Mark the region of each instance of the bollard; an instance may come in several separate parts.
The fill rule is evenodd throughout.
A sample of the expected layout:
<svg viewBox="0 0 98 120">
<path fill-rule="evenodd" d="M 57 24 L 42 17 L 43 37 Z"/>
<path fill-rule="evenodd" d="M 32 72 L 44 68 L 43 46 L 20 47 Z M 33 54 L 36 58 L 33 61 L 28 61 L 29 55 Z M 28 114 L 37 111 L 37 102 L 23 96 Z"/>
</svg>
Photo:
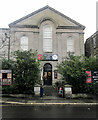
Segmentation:
<svg viewBox="0 0 98 120">
<path fill-rule="evenodd" d="M 40 87 L 40 97 L 44 96 L 43 95 L 43 87 Z"/>
</svg>

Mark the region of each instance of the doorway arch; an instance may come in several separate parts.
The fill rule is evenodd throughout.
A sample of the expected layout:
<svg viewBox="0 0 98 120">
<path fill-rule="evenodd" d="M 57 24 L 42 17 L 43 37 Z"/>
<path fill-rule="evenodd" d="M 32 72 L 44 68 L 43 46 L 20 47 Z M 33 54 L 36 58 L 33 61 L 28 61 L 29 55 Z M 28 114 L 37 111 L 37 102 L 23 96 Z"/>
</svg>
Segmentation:
<svg viewBox="0 0 98 120">
<path fill-rule="evenodd" d="M 50 63 L 46 63 L 43 68 L 43 72 L 44 80 L 44 85 L 52 85 L 52 65 Z"/>
</svg>

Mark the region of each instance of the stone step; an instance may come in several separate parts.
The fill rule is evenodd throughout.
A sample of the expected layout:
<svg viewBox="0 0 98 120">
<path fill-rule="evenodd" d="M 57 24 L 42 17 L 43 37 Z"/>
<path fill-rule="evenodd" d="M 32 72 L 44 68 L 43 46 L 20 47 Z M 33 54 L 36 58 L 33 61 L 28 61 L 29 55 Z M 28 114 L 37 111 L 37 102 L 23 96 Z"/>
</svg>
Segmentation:
<svg viewBox="0 0 98 120">
<path fill-rule="evenodd" d="M 44 86 L 43 89 L 43 94 L 45 94 L 47 96 L 56 96 L 57 94 L 57 93 L 56 89 L 52 86 Z"/>
</svg>

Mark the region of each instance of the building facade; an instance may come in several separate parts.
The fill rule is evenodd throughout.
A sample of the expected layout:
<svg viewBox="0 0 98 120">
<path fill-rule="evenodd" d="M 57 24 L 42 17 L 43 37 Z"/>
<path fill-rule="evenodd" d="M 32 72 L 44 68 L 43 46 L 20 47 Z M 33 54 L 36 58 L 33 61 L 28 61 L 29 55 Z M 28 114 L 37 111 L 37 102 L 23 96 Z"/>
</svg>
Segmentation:
<svg viewBox="0 0 98 120">
<path fill-rule="evenodd" d="M 98 56 L 98 31 L 96 32 L 86 40 L 85 45 L 85 56 L 89 57 L 90 56 L 96 56 L 94 57 Z"/>
<path fill-rule="evenodd" d="M 0 58 L 8 58 L 8 50 L 9 38 L 7 38 L 7 35 L 9 35 L 9 29 L 7 28 L 0 28 Z"/>
<path fill-rule="evenodd" d="M 17 50 L 28 50 L 32 49 L 34 53 L 35 50 L 39 51 L 38 52 L 38 59 L 42 60 L 41 69 L 41 79 L 43 78 L 42 76 L 45 76 L 44 85 L 51 85 L 61 78 L 59 76 L 57 73 L 57 71 L 56 67 L 57 63 L 62 61 L 62 59 L 68 55 L 68 52 L 71 52 L 78 56 L 83 55 L 84 55 L 84 32 L 85 27 L 79 23 L 75 21 L 63 14 L 54 9 L 49 6 L 46 6 L 16 21 L 9 24 L 9 29 L 6 31 L 8 32 L 10 36 L 10 54 Z M 5 35 L 4 30 L 2 30 Z M 8 47 L 9 49 L 9 46 L 7 46 Z"/>
</svg>

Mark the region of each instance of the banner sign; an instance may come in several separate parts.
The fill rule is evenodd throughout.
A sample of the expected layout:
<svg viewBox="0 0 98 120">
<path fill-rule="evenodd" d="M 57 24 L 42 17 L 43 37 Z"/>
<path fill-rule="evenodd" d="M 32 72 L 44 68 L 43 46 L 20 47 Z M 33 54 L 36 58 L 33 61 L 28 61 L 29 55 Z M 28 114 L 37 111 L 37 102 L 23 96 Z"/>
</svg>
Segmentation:
<svg viewBox="0 0 98 120">
<path fill-rule="evenodd" d="M 45 53 L 43 54 L 38 54 L 38 60 L 49 61 L 58 61 L 58 54 L 51 54 Z"/>
<path fill-rule="evenodd" d="M 86 83 L 92 83 L 91 76 L 91 71 L 86 71 L 86 73 L 88 76 L 87 81 L 86 79 Z"/>
<path fill-rule="evenodd" d="M 87 81 L 86 79 L 86 83 L 98 82 L 98 71 L 86 71 L 86 73 L 88 76 Z"/>
<path fill-rule="evenodd" d="M 52 61 L 52 54 L 45 54 L 47 53 L 43 54 L 44 58 L 43 60 L 47 61 L 48 59 L 48 61 Z"/>
</svg>

